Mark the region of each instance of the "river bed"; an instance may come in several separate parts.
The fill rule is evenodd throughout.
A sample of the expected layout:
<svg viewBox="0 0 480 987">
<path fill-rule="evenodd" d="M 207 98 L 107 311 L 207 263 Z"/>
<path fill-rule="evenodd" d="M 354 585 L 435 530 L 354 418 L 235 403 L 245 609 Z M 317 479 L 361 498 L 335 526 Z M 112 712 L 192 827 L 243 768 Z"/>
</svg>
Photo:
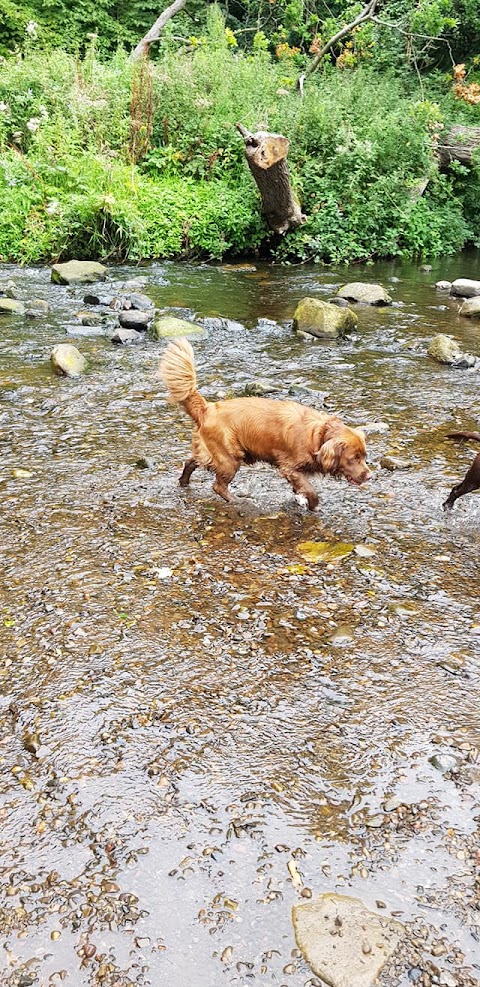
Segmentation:
<svg viewBox="0 0 480 987">
<path fill-rule="evenodd" d="M 179 472 L 189 452 L 191 421 L 167 402 L 156 373 L 163 344 L 147 338 L 139 346 L 115 347 L 110 341 L 115 313 L 106 328 L 79 328 L 75 315 L 87 291 L 51 285 L 49 269 L 0 266 L 0 279 L 13 278 L 23 297 L 48 299 L 51 311 L 42 320 L 1 316 L 1 656 L 0 660 L 1 982 L 6 987 L 67 983 L 75 987 L 211 987 L 259 985 L 314 987 L 316 979 L 295 946 L 291 906 L 327 890 L 359 897 L 371 909 L 406 924 L 402 946 L 380 982 L 391 987 L 437 984 L 462 987 L 480 983 L 480 767 L 477 760 L 480 741 L 480 496 L 466 496 L 445 516 L 441 502 L 471 463 L 476 447 L 444 438 L 452 428 L 479 429 L 479 370 L 454 370 L 427 357 L 427 344 L 436 332 L 451 333 L 466 351 L 480 356 L 480 322 L 459 317 L 457 301 L 434 288 L 438 278 L 480 277 L 480 255 L 474 253 L 435 263 L 432 271 L 392 262 L 352 269 L 178 264 L 110 268 L 109 292 L 138 277 L 160 311 L 202 321 L 209 331 L 194 344 L 200 388 L 207 398 L 240 395 L 252 381 L 270 381 L 274 396 L 321 403 L 353 425 L 367 425 L 372 481 L 360 490 L 330 479 L 319 480 L 320 510 L 314 516 L 298 507 L 286 482 L 268 466 L 241 469 L 231 486 L 236 503 L 226 504 L 211 491 L 212 477 L 198 470 L 186 494 L 178 489 Z M 380 280 L 395 299 L 391 308 L 357 307 L 358 331 L 334 345 L 296 337 L 290 325 L 297 300 L 307 295 L 328 300 L 342 283 Z M 48 361 L 53 344 L 73 341 L 88 359 L 88 372 L 77 380 L 55 377 Z M 344 546 L 330 562 L 305 559 L 305 541 Z M 391 473 L 378 464 L 386 452 L 407 460 L 411 468 Z M 290 861 L 294 860 L 301 882 L 292 882 Z M 137 468 L 141 456 L 153 461 L 150 469 Z"/>
</svg>

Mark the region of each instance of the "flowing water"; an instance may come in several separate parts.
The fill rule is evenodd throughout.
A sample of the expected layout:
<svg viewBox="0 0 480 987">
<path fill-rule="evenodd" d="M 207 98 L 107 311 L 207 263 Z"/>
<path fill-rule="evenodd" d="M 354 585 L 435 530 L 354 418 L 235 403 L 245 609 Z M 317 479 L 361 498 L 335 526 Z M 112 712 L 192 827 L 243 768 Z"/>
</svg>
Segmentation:
<svg viewBox="0 0 480 987">
<path fill-rule="evenodd" d="M 480 323 L 458 317 L 458 303 L 433 287 L 437 278 L 480 277 L 480 256 L 474 253 L 436 264 L 431 272 L 391 263 L 347 270 L 166 264 L 110 271 L 114 291 L 139 274 L 159 310 L 205 322 L 209 333 L 194 343 L 200 388 L 209 397 L 240 395 L 252 381 L 267 380 L 275 395 L 321 404 L 353 425 L 367 425 L 372 482 L 360 490 L 330 479 L 319 480 L 320 513 L 312 515 L 298 507 L 286 482 L 268 466 L 241 469 L 232 485 L 236 503 L 227 505 L 211 491 L 212 477 L 198 470 L 186 494 L 176 484 L 189 448 L 191 421 L 166 401 L 156 374 L 162 344 L 149 339 L 133 347 L 113 347 L 110 329 L 77 327 L 84 289 L 52 286 L 47 269 L 0 268 L 0 278 L 14 277 L 23 297 L 45 297 L 52 308 L 43 320 L 0 316 L 1 407 L 0 817 L 2 834 L 0 909 L 0 983 L 17 987 L 36 984 L 195 987 L 316 984 L 295 945 L 290 907 L 326 890 L 350 894 L 406 925 L 405 941 L 383 984 L 480 984 L 479 786 L 480 497 L 464 497 L 447 517 L 440 506 L 452 484 L 463 477 L 476 449 L 444 438 L 449 429 L 480 427 L 479 370 L 453 370 L 426 356 L 427 343 L 436 332 L 452 333 L 466 351 L 480 355 Z M 389 308 L 358 307 L 358 331 L 343 343 L 309 342 L 293 333 L 291 321 L 297 300 L 307 295 L 327 299 L 347 280 L 381 281 L 395 300 Z M 88 358 L 88 372 L 77 380 L 53 376 L 49 361 L 51 346 L 61 341 L 73 341 Z M 410 468 L 390 473 L 378 465 L 385 452 L 407 460 Z M 305 541 L 336 546 L 331 557 L 310 561 Z M 150 469 L 137 468 L 140 456 L 154 460 Z"/>
</svg>

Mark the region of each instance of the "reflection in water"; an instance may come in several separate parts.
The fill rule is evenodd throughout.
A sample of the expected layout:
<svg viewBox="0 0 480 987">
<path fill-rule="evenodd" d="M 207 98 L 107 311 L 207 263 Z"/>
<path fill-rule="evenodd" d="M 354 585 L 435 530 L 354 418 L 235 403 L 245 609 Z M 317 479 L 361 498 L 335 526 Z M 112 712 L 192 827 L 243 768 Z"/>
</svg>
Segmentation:
<svg viewBox="0 0 480 987">
<path fill-rule="evenodd" d="M 47 362 L 51 346 L 73 333 L 83 291 L 50 287 L 46 270 L 11 271 L 28 294 L 50 298 L 51 314 L 41 323 L 3 319 L 0 352 L 3 391 L 0 424 L 2 447 L 2 773 L 0 811 L 4 840 L 2 914 L 6 937 L 5 984 L 18 983 L 19 964 L 30 960 L 42 983 L 63 969 L 72 984 L 242 984 L 246 969 L 260 983 L 282 983 L 293 946 L 289 909 L 296 897 L 285 867 L 293 852 L 307 889 L 352 891 L 373 906 L 379 897 L 405 921 L 419 915 L 441 927 L 472 963 L 477 912 L 468 863 L 478 787 L 474 756 L 480 737 L 478 712 L 479 572 L 478 501 L 466 497 L 447 519 L 440 509 L 446 492 L 471 460 L 471 450 L 444 441 L 451 427 L 478 427 L 478 373 L 445 369 L 425 357 L 425 342 L 437 331 L 451 332 L 470 352 L 479 350 L 474 325 L 457 317 L 457 305 L 431 287 L 438 276 L 480 276 L 478 255 L 449 262 L 429 275 L 388 264 L 355 271 L 355 278 L 387 282 L 396 304 L 387 310 L 361 308 L 356 336 L 335 347 L 294 337 L 289 323 L 297 300 L 307 294 L 327 297 L 352 275 L 349 271 L 261 268 L 256 272 L 168 264 L 145 270 L 156 305 L 209 320 L 209 337 L 195 344 L 200 385 L 206 394 L 240 393 L 253 378 L 268 379 L 280 398 L 295 384 L 307 401 L 328 391 L 326 404 L 353 424 L 369 424 L 369 456 L 376 475 L 365 491 L 325 479 L 319 516 L 300 512 L 285 482 L 268 466 L 242 470 L 232 485 L 237 503 L 225 506 L 211 491 L 211 477 L 197 473 L 186 496 L 177 489 L 178 471 L 189 449 L 191 426 L 178 409 L 167 406 L 155 376 L 160 343 L 115 350 L 106 336 L 82 336 L 78 344 L 89 360 L 89 373 L 78 381 L 54 379 Z M 353 550 L 333 562 L 309 563 L 297 546 L 306 541 L 346 542 Z M 462 765 L 459 783 L 430 764 L 429 757 L 452 752 Z M 410 460 L 410 470 L 390 474 L 377 465 L 386 451 Z M 300 962 L 287 980 L 294 987 L 308 982 L 308 969 Z M 140 455 L 156 461 L 152 471 L 134 467 Z M 394 794 L 400 805 L 389 817 L 382 806 Z"/>
</svg>

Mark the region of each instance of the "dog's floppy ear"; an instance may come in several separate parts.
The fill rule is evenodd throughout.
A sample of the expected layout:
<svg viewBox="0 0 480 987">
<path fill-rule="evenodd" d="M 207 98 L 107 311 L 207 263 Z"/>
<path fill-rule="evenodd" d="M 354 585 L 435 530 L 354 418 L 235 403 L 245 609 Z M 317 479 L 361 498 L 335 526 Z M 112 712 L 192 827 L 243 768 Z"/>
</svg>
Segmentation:
<svg viewBox="0 0 480 987">
<path fill-rule="evenodd" d="M 344 443 L 338 439 L 333 438 L 322 444 L 317 454 L 322 470 L 326 473 L 336 473 L 339 469 L 342 452 L 344 451 Z"/>
</svg>

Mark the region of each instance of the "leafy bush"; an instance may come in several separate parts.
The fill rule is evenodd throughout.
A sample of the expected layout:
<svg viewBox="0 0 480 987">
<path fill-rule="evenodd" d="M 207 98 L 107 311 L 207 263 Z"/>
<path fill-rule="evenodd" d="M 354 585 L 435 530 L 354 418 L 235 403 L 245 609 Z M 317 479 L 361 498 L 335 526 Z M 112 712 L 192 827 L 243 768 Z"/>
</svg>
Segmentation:
<svg viewBox="0 0 480 987">
<path fill-rule="evenodd" d="M 63 51 L 41 52 L 35 45 L 4 62 L 0 78 L 0 259 L 34 261 L 75 256 L 125 259 L 196 256 L 214 258 L 260 250 L 278 260 L 348 261 L 381 256 L 437 256 L 480 241 L 480 169 L 453 166 L 447 176 L 438 172 L 432 150 L 441 131 L 455 117 L 456 103 L 451 92 L 451 78 L 435 73 L 421 95 L 394 73 L 361 68 L 353 71 L 329 69 L 309 81 L 302 99 L 284 62 L 272 61 L 266 50 L 266 39 L 258 32 L 250 53 L 240 51 L 217 10 L 212 8 L 204 34 L 194 39 L 181 53 L 168 32 L 157 63 L 152 63 L 142 83 L 149 92 L 139 94 L 138 112 L 146 143 L 140 154 L 131 155 L 132 64 L 121 47 L 107 62 L 100 59 L 93 40 L 82 59 Z M 239 120 L 251 130 L 264 129 L 286 133 L 291 141 L 289 160 L 292 182 L 308 217 L 305 225 L 281 239 L 270 234 L 260 214 L 258 194 L 244 159 L 243 142 L 234 126 Z M 464 105 L 457 111 L 473 123 L 480 108 Z M 153 106 L 152 121 L 145 107 Z"/>
</svg>

